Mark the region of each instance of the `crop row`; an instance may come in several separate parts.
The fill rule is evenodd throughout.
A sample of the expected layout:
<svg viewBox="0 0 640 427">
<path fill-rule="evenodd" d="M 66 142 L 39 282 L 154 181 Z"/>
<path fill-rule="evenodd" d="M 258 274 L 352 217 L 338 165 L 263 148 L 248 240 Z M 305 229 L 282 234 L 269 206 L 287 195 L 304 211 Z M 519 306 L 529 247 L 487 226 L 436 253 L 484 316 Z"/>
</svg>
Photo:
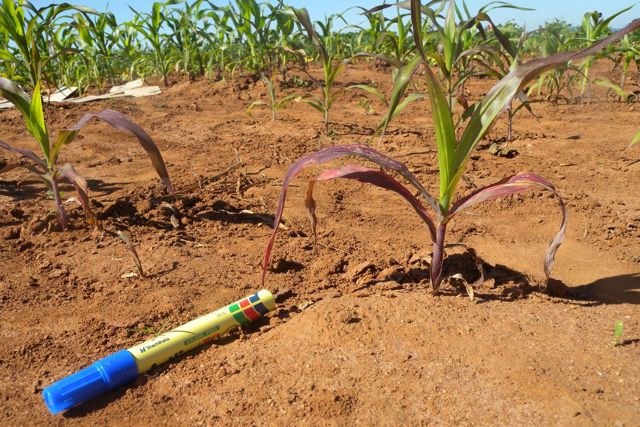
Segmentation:
<svg viewBox="0 0 640 427">
<path fill-rule="evenodd" d="M 248 0 L 237 0 L 223 8 L 206 1 L 154 3 L 150 14 L 136 12 L 133 21 L 117 24 L 113 15 L 63 3 L 36 10 L 26 1 L 3 0 L 0 15 L 2 71 L 0 94 L 13 103 L 22 114 L 28 131 L 36 139 L 42 155 L 0 141 L 0 148 L 18 153 L 34 163 L 29 169 L 43 180 L 53 194 L 61 227 L 68 226 L 64 205 L 57 185 L 65 180 L 77 189 L 77 199 L 90 223 L 96 222 L 88 196 L 86 180 L 70 165 L 57 165 L 60 150 L 75 138 L 82 127 L 94 117 L 134 135 L 149 155 L 153 165 L 169 193 L 174 191 L 159 150 L 142 128 L 122 114 L 110 110 L 87 114 L 74 126 L 50 136 L 41 94 L 46 85 L 93 85 L 100 91 L 107 83 L 145 73 L 161 76 L 167 85 L 169 72 L 186 73 L 192 78 L 238 72 L 262 73 L 269 89 L 273 114 L 291 98 L 278 99 L 272 77 L 278 73 L 285 82 L 291 66 L 306 74 L 320 92 L 300 98 L 322 114 L 326 133 L 330 132 L 330 109 L 345 90 L 363 90 L 380 98 L 389 106 L 375 133 L 382 136 L 389 124 L 409 103 L 425 97 L 429 99 L 438 155 L 440 185 L 438 197 L 432 196 L 404 164 L 367 145 L 334 146 L 306 155 L 294 163 L 286 173 L 277 209 L 273 235 L 266 250 L 263 265 L 266 271 L 284 205 L 287 187 L 302 169 L 346 156 L 363 158 L 380 166 L 374 169 L 357 164 L 326 170 L 309 183 L 306 204 L 315 230 L 315 204 L 313 193 L 315 183 L 339 178 L 352 179 L 390 190 L 404 197 L 424 222 L 433 243 L 431 286 L 436 293 L 441 285 L 446 232 L 449 221 L 461 211 L 472 205 L 536 188 L 550 192 L 559 200 L 563 221 L 546 254 L 544 268 L 547 278 L 566 229 L 566 210 L 562 199 L 550 182 L 535 173 L 520 172 L 460 198 L 457 191 L 472 152 L 505 109 L 510 123 L 519 108 L 531 109 L 527 97 L 532 91 L 544 89 L 555 101 L 577 89 L 580 97 L 588 93 L 592 80 L 629 102 L 624 80 L 631 63 L 640 61 L 637 48 L 640 19 L 613 33 L 609 26 L 613 19 L 631 8 L 626 8 L 607 18 L 596 12 L 585 13 L 581 27 L 574 29 L 556 20 L 529 34 L 515 24 L 495 25 L 488 13 L 497 8 L 517 8 L 505 2 L 491 2 L 474 13 L 454 0 L 409 1 L 362 11 L 368 23 L 364 28 L 347 24 L 341 15 L 330 16 L 324 21 L 313 21 L 306 10 Z M 343 70 L 354 60 L 375 60 L 389 64 L 393 83 L 390 95 L 383 94 L 378 88 L 366 85 L 339 86 L 335 84 Z M 608 56 L 622 69 L 620 84 L 589 77 L 596 58 Z M 476 103 L 467 97 L 465 83 L 474 76 L 495 76 L 499 81 Z M 314 77 L 306 67 L 311 60 L 320 63 L 322 77 Z M 420 93 L 414 83 L 420 73 L 425 79 L 427 91 Z M 411 190 L 386 171 L 394 171 L 410 184 Z M 337 20 L 344 24 L 340 31 L 333 30 Z M 395 8 L 393 17 L 385 15 Z"/>
<path fill-rule="evenodd" d="M 259 3 L 255 0 L 232 0 L 227 6 L 219 6 L 208 0 L 155 2 L 150 12 L 132 9 L 133 19 L 119 23 L 113 14 L 64 3 L 37 9 L 27 1 L 2 0 L 0 14 L 0 75 L 30 88 L 40 81 L 49 86 L 74 86 L 84 91 L 90 88 L 101 91 L 119 81 L 140 77 L 161 76 L 167 86 L 169 74 L 183 74 L 193 78 L 204 76 L 218 79 L 239 72 L 263 73 L 269 76 L 279 73 L 285 79 L 290 68 L 305 68 L 309 61 L 324 60 L 323 51 L 332 60 L 341 61 L 359 55 L 370 55 L 399 69 L 415 60 L 417 55 L 407 11 L 401 7 L 355 8 L 362 13 L 360 23 L 349 23 L 341 13 L 311 23 L 323 47 L 319 51 L 316 40 L 307 38 L 309 29 L 283 0 Z M 512 21 L 497 26 L 488 16 L 493 8 L 516 8 L 506 2 L 493 2 L 473 13 L 463 1 L 455 9 L 456 27 L 446 27 L 445 20 L 448 1 L 436 0 L 424 5 L 433 12 L 424 23 L 423 41 L 431 62 L 439 64 L 452 94 L 466 77 L 480 73 L 503 75 L 513 63 L 527 57 L 546 56 L 587 46 L 609 34 L 611 20 L 630 8 L 606 18 L 597 12 L 586 12 L 581 26 L 573 27 L 563 21 L 553 20 L 534 31 L 528 32 Z M 559 69 L 539 81 L 535 89 L 548 91 L 552 97 L 562 96 L 562 91 L 577 84 L 580 94 L 584 92 L 594 57 L 579 64 Z M 618 45 L 599 54 L 609 57 L 624 69 L 622 81 L 615 83 L 624 90 L 624 76 L 630 64 L 640 61 L 638 37 L 627 36 Z M 461 76 L 451 82 L 453 75 Z"/>
</svg>

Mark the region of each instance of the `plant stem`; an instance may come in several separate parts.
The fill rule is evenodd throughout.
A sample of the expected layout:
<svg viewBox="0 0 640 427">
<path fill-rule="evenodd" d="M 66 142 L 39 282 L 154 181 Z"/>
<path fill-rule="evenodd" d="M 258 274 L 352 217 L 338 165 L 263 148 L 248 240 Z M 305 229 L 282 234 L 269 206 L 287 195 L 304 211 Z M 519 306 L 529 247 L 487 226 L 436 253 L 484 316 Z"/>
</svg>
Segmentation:
<svg viewBox="0 0 640 427">
<path fill-rule="evenodd" d="M 328 135 L 329 133 L 329 112 L 328 108 L 325 108 L 323 112 L 324 120 L 324 131 L 325 135 Z"/>
<path fill-rule="evenodd" d="M 513 118 L 512 101 L 507 108 L 508 116 L 508 122 L 507 137 L 507 141 L 511 142 L 512 138 L 512 126 Z"/>
<path fill-rule="evenodd" d="M 51 178 L 51 186 L 54 199 L 58 212 L 58 216 L 60 224 L 64 232 L 67 227 L 67 219 L 66 212 L 62 203 L 58 186 L 55 178 Z"/>
<path fill-rule="evenodd" d="M 433 251 L 431 269 L 431 276 L 432 290 L 434 294 L 438 293 L 440 284 L 442 280 L 441 276 L 444 257 L 444 248 L 447 220 L 437 223 L 436 232 L 436 239 L 433 243 Z"/>
</svg>

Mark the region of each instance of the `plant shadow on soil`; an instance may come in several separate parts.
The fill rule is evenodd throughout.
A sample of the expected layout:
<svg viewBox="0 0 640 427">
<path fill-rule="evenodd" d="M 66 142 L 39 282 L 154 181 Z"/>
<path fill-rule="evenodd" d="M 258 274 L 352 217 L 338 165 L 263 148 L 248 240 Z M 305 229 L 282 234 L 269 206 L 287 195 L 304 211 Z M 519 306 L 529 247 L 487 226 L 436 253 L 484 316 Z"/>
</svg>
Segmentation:
<svg viewBox="0 0 640 427">
<path fill-rule="evenodd" d="M 81 404 L 66 411 L 62 414 L 65 419 L 82 418 L 107 407 L 124 396 L 128 392 L 135 393 L 136 389 L 144 385 L 150 380 L 158 376 L 165 371 L 170 370 L 175 365 L 186 359 L 194 357 L 212 346 L 225 346 L 245 337 L 261 332 L 260 328 L 268 324 L 270 319 L 263 317 L 243 326 L 240 333 L 238 328 L 223 336 L 216 339 L 212 342 L 202 345 L 159 366 L 152 367 L 150 371 L 138 376 L 132 383 L 121 386 L 116 389 Z"/>
<path fill-rule="evenodd" d="M 0 180 L 0 196 L 4 196 L 9 197 L 16 201 L 31 199 L 38 197 L 46 191 L 44 184 L 40 181 L 34 180 L 24 180 L 18 181 Z"/>
<path fill-rule="evenodd" d="M 42 181 L 29 179 L 30 180 L 12 181 L 8 181 L 0 180 L 0 196 L 4 196 L 9 197 L 16 201 L 39 198 L 47 193 L 47 188 Z M 87 179 L 87 184 L 90 191 L 99 193 L 102 195 L 107 195 L 122 189 L 122 186 L 128 184 L 124 182 L 108 183 L 98 179 Z M 66 183 L 62 183 L 59 188 L 66 193 L 75 193 L 74 187 Z"/>
<path fill-rule="evenodd" d="M 130 184 L 126 182 L 115 182 L 109 183 L 99 179 L 87 179 L 87 184 L 90 191 L 99 193 L 102 195 L 108 195 L 112 193 L 122 189 L 125 184 Z"/>
<path fill-rule="evenodd" d="M 484 281 L 474 289 L 474 293 L 480 302 L 489 300 L 512 301 L 523 298 L 534 292 L 544 293 L 550 296 L 560 298 L 586 306 L 592 306 L 606 304 L 640 304 L 640 273 L 636 273 L 602 278 L 587 284 L 569 287 L 559 280 L 550 278 L 546 285 L 538 283 L 526 275 L 501 264 L 492 265 L 483 261 Z M 477 268 L 474 256 L 468 252 L 448 255 L 443 266 L 443 273 L 446 278 L 459 272 L 467 283 L 472 283 L 479 279 L 480 274 Z M 452 282 L 451 285 L 441 290 L 442 295 L 452 295 L 465 294 L 466 290 L 463 285 Z"/>
<path fill-rule="evenodd" d="M 561 281 L 550 278 L 549 289 L 551 294 L 557 296 L 569 299 L 583 301 L 590 301 L 602 304 L 627 304 L 640 305 L 640 273 L 634 273 L 603 278 L 590 283 L 582 285 L 568 287 Z"/>
</svg>

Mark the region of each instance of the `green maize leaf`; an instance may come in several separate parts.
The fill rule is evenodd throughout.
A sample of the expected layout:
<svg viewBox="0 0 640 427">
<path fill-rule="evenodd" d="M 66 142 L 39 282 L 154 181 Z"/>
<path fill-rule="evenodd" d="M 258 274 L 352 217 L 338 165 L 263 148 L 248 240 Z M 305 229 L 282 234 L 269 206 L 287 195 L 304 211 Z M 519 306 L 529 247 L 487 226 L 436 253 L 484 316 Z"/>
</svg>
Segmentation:
<svg viewBox="0 0 640 427">
<path fill-rule="evenodd" d="M 274 105 L 278 108 L 282 107 L 292 102 L 301 102 L 303 98 L 299 95 L 292 94 L 284 97 L 277 101 Z"/>
<path fill-rule="evenodd" d="M 593 80 L 593 83 L 599 86 L 609 89 L 613 90 L 621 99 L 626 100 L 630 94 L 629 92 L 625 92 L 620 86 L 610 81 L 611 80 L 597 78 Z"/>
<path fill-rule="evenodd" d="M 45 121 L 41 95 L 40 90 L 40 83 L 38 82 L 35 87 L 33 96 L 31 100 L 29 114 L 29 118 L 27 121 L 27 128 L 37 141 L 43 152 L 51 168 L 52 164 L 50 156 L 50 150 L 47 127 Z"/>
<path fill-rule="evenodd" d="M 361 84 L 357 84 L 355 85 L 350 85 L 345 89 L 358 89 L 366 92 L 374 96 L 380 100 L 383 104 L 388 105 L 388 102 L 384 93 L 383 93 L 377 88 L 369 85 Z"/>
<path fill-rule="evenodd" d="M 407 106 L 413 102 L 420 100 L 424 98 L 424 95 L 419 93 L 414 93 L 407 95 L 403 100 L 403 101 L 399 103 L 391 116 L 391 120 L 392 120 L 404 110 Z"/>
<path fill-rule="evenodd" d="M 297 20 L 303 27 L 307 33 L 308 37 L 318 49 L 321 55 L 323 63 L 329 62 L 329 56 L 325 46 L 322 40 L 316 32 L 314 28 L 310 17 L 308 12 L 306 8 L 293 8 L 293 12 L 295 15 Z"/>
<path fill-rule="evenodd" d="M 477 15 L 476 20 L 479 22 L 485 21 L 489 23 L 496 38 L 505 51 L 508 53 L 511 58 L 515 58 L 517 55 L 517 51 L 515 47 L 507 37 L 500 31 L 498 27 L 485 12 L 482 12 Z"/>
<path fill-rule="evenodd" d="M 634 137 L 629 145 L 629 147 L 634 145 L 638 143 L 640 140 L 640 130 Z"/>
<path fill-rule="evenodd" d="M 369 9 L 362 13 L 364 15 L 370 15 L 374 13 L 378 12 L 390 7 L 396 7 L 408 10 L 412 9 L 411 8 L 411 0 L 406 0 L 406 1 L 390 4 L 383 4 Z M 426 4 L 421 6 L 423 13 L 426 13 L 426 9 L 432 6 L 432 5 L 440 3 L 441 7 L 445 3 L 441 0 L 431 0 Z"/>
<path fill-rule="evenodd" d="M 26 121 L 29 118 L 31 101 L 30 97 L 14 82 L 1 76 L 0 78 L 0 95 L 13 104 L 23 115 Z"/>
<path fill-rule="evenodd" d="M 163 19 L 162 9 L 164 5 L 162 2 L 156 2 L 152 4 L 151 23 L 151 28 L 153 29 L 154 33 L 159 32 L 160 27 Z"/>
<path fill-rule="evenodd" d="M 420 55 L 415 55 L 410 62 L 399 69 L 395 77 L 389 102 L 389 108 L 387 114 L 378 126 L 376 133 L 380 132 L 384 135 L 392 119 L 404 109 L 408 103 L 408 102 L 402 100 L 408 84 L 411 78 L 421 61 Z"/>
<path fill-rule="evenodd" d="M 58 157 L 60 151 L 63 146 L 68 144 L 74 140 L 78 133 L 77 131 L 64 130 L 59 132 L 56 139 L 52 145 L 51 150 L 51 156 L 52 162 L 54 165 L 57 161 Z"/>
<path fill-rule="evenodd" d="M 338 64 L 338 66 L 332 68 L 330 72 L 328 73 L 327 78 L 327 82 L 326 80 L 324 87 L 329 88 L 333 87 L 335 80 L 340 74 L 344 69 L 346 65 L 350 62 L 350 59 L 345 59 Z"/>
<path fill-rule="evenodd" d="M 15 56 L 8 51 L 9 50 L 3 49 L 1 50 L 0 51 L 0 60 L 9 61 L 15 61 Z"/>
<path fill-rule="evenodd" d="M 303 98 L 302 97 L 302 102 L 304 102 L 320 112 L 324 113 L 326 110 L 325 106 L 323 102 L 315 99 Z"/>
<path fill-rule="evenodd" d="M 456 42 L 456 36 L 457 28 L 455 20 L 455 0 L 449 0 L 449 6 L 445 20 L 445 23 L 442 41 L 443 43 L 444 59 L 447 74 L 452 70 L 456 55 L 455 56 Z"/>
<path fill-rule="evenodd" d="M 463 0 L 462 4 L 464 11 L 466 15 L 466 16 L 470 17 L 471 15 L 470 11 L 466 3 L 467 2 Z M 462 18 L 463 17 L 459 18 L 462 19 Z M 459 15 L 461 15 L 460 13 Z"/>
<path fill-rule="evenodd" d="M 608 29 L 609 25 L 615 18 L 633 8 L 636 5 L 631 5 L 621 10 L 606 18 L 600 21 L 594 28 L 589 21 L 588 27 L 591 27 L 592 33 L 589 41 L 592 42 L 599 37 Z M 585 28 L 584 23 L 583 19 L 583 28 Z"/>
<path fill-rule="evenodd" d="M 510 3 L 502 1 L 492 1 L 484 5 L 480 10 L 480 12 L 485 13 L 495 9 L 502 8 L 519 10 L 524 11 L 533 11 L 536 9 L 524 7 L 514 5 Z"/>
<path fill-rule="evenodd" d="M 251 112 L 252 109 L 257 106 L 266 106 L 270 105 L 266 102 L 261 100 L 255 100 L 257 101 L 253 101 L 245 110 L 246 114 L 253 118 L 253 116 Z"/>
<path fill-rule="evenodd" d="M 596 53 L 606 46 L 630 32 L 640 28 L 640 20 L 637 19 L 622 29 L 601 40 L 589 47 L 577 51 L 562 53 L 543 58 L 538 58 L 517 66 L 494 86 L 480 102 L 471 107 L 473 111 L 455 153 L 455 173 L 451 178 L 450 185 L 445 191 L 445 195 L 451 197 L 454 193 L 467 161 L 475 146 L 491 127 L 500 113 L 509 106 L 512 100 L 521 90 L 524 85 L 546 71 L 573 60 L 579 59 Z"/>
<path fill-rule="evenodd" d="M 448 209 L 451 199 L 451 194 L 446 191 L 452 184 L 456 174 L 455 163 L 455 152 L 457 144 L 453 116 L 447 99 L 438 81 L 428 66 L 425 69 L 427 81 L 437 148 L 440 174 L 440 197 L 439 206 L 444 215 Z M 417 29 L 421 28 L 420 0 L 412 0 L 412 11 L 411 15 L 414 29 Z M 426 56 L 423 48 L 420 31 L 414 30 L 414 37 L 417 48 L 425 64 L 427 64 Z"/>
</svg>

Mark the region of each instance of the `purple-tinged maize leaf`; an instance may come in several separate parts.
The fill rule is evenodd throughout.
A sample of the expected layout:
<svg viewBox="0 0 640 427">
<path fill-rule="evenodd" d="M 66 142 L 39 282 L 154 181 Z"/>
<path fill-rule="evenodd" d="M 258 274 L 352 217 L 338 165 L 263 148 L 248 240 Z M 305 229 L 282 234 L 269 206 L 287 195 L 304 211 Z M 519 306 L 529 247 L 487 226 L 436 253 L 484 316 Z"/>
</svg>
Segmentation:
<svg viewBox="0 0 640 427">
<path fill-rule="evenodd" d="M 323 149 L 313 153 L 308 154 L 298 159 L 294 164 L 290 166 L 285 175 L 282 185 L 274 220 L 272 233 L 264 253 L 261 282 L 264 283 L 266 272 L 275 240 L 276 232 L 282 216 L 285 204 L 287 189 L 291 182 L 303 169 L 331 161 L 342 157 L 351 156 L 361 157 L 370 161 L 384 168 L 395 170 L 399 173 L 408 181 L 418 189 L 420 193 L 434 210 L 438 213 L 438 204 L 417 179 L 408 169 L 404 164 L 363 144 L 354 144 L 352 145 L 339 145 Z"/>
<path fill-rule="evenodd" d="M 88 193 L 88 186 L 85 178 L 78 174 L 70 164 L 66 164 L 58 168 L 61 175 L 70 183 L 75 187 L 78 195 L 78 198 L 85 214 L 86 219 L 89 224 L 93 225 L 97 225 L 97 219 L 91 208 Z"/>
<path fill-rule="evenodd" d="M 15 152 L 32 161 L 42 168 L 45 172 L 47 170 L 47 166 L 45 161 L 44 161 L 39 157 L 31 150 L 14 147 L 5 142 L 0 141 L 0 148 L 4 148 L 5 150 Z"/>
<path fill-rule="evenodd" d="M 121 113 L 107 109 L 97 113 L 87 113 L 73 126 L 66 131 L 78 131 L 88 123 L 91 119 L 96 118 L 100 119 L 117 129 L 130 133 L 136 137 L 151 159 L 153 165 L 157 173 L 162 180 L 168 192 L 173 193 L 174 189 L 169 177 L 166 167 L 161 154 L 157 147 L 151 138 L 143 129 L 143 128 Z"/>
<path fill-rule="evenodd" d="M 317 181 L 313 179 L 309 180 L 304 203 L 309 217 L 310 223 L 312 230 L 314 241 L 314 246 L 317 242 L 317 237 L 316 228 L 317 222 L 316 209 L 316 205 L 315 200 L 313 197 L 313 192 L 315 184 Z"/>
<path fill-rule="evenodd" d="M 435 224 L 433 220 L 422 203 L 403 185 L 391 176 L 382 171 L 365 167 L 358 165 L 348 165 L 340 168 L 325 170 L 314 180 L 310 181 L 307 198 L 313 200 L 312 194 L 315 181 L 327 181 L 340 178 L 351 179 L 364 183 L 371 184 L 381 188 L 395 192 L 409 202 L 419 216 L 426 224 L 429 230 L 431 238 L 435 240 Z M 310 204 L 312 205 L 315 212 L 315 203 L 305 203 L 308 209 Z M 313 232 L 315 237 L 315 225 L 313 225 Z"/>
<path fill-rule="evenodd" d="M 537 188 L 541 188 L 552 193 L 557 198 L 562 214 L 562 219 L 560 228 L 556 235 L 548 247 L 544 263 L 545 278 L 549 279 L 555 255 L 564 238 L 566 232 L 567 218 L 567 211 L 563 200 L 557 192 L 552 184 L 544 178 L 536 174 L 527 172 L 519 173 L 476 191 L 469 195 L 460 199 L 454 203 L 449 213 L 449 219 L 468 207 L 481 202 L 494 200 L 501 197 L 517 194 L 526 191 Z"/>
</svg>

